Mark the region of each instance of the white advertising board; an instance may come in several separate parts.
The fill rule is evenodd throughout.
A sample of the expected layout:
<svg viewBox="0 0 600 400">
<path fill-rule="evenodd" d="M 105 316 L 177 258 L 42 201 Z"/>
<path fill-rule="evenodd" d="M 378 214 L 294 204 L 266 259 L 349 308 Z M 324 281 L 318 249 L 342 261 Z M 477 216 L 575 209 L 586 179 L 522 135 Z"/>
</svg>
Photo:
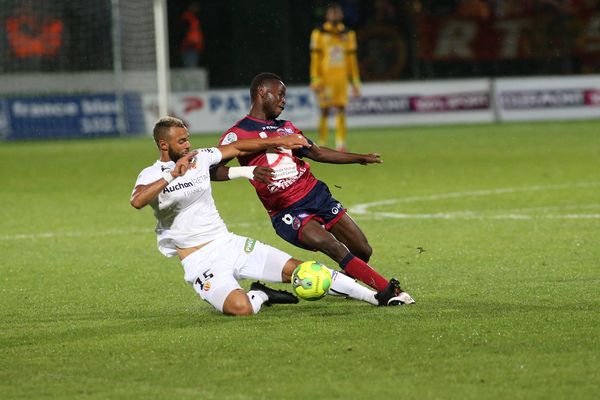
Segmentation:
<svg viewBox="0 0 600 400">
<path fill-rule="evenodd" d="M 347 108 L 349 127 L 393 126 L 423 124 L 464 123 L 493 122 L 494 117 L 491 107 L 490 82 L 486 79 L 431 82 L 364 84 L 360 98 L 352 99 Z M 191 132 L 214 133 L 221 134 L 248 113 L 250 103 L 248 89 L 231 89 L 229 90 L 213 90 L 202 92 L 176 92 L 171 95 L 171 114 L 185 121 Z M 308 87 L 293 87 L 288 87 L 286 99 L 286 109 L 279 118 L 290 120 L 301 129 L 317 129 L 319 109 L 315 96 Z M 158 117 L 156 99 L 155 95 L 144 95 L 143 100 L 147 127 L 151 128 Z"/>
<path fill-rule="evenodd" d="M 600 118 L 600 76 L 586 76 L 574 77 L 559 76 L 555 77 L 531 78 L 497 79 L 494 83 L 497 108 L 499 121 L 548 120 L 587 119 Z"/>
<path fill-rule="evenodd" d="M 491 106 L 490 81 L 484 78 L 476 80 L 463 80 L 398 83 L 365 84 L 362 89 L 361 97 L 352 100 L 348 107 L 348 125 L 354 127 L 387 126 L 456 123 L 476 123 L 491 122 L 495 119 Z"/>
<path fill-rule="evenodd" d="M 190 132 L 199 133 L 221 134 L 246 115 L 250 107 L 250 97 L 248 89 L 232 89 L 228 90 L 212 90 L 200 92 L 180 92 L 172 93 L 170 100 L 170 115 L 180 118 L 186 123 Z M 317 107 L 314 96 L 308 87 L 288 87 L 286 101 L 286 108 L 281 118 L 293 121 L 300 129 L 314 129 L 317 125 Z M 142 98 L 145 112 L 146 126 L 151 130 L 158 117 L 157 99 L 155 95 L 146 95 Z"/>
</svg>

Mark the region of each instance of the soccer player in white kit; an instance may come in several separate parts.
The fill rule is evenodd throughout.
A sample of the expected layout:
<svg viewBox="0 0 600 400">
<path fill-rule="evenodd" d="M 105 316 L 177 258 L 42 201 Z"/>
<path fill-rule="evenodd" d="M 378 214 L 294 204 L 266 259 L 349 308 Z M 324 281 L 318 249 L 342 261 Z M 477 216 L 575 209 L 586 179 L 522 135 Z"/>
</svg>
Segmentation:
<svg viewBox="0 0 600 400">
<path fill-rule="evenodd" d="M 157 220 L 156 232 L 159 251 L 167 257 L 178 255 L 184 268 L 184 279 L 193 286 L 198 295 L 220 312 L 231 315 L 248 315 L 257 313 L 263 304 L 297 303 L 298 299 L 289 292 L 271 289 L 258 282 L 253 283 L 249 292 L 245 293 L 238 283 L 238 279 L 260 279 L 273 282 L 289 282 L 294 269 L 301 263 L 284 252 L 250 238 L 242 237 L 229 232 L 215 207 L 210 184 L 210 168 L 224 159 L 279 146 L 295 149 L 309 145 L 304 135 L 293 135 L 238 141 L 227 145 L 190 151 L 189 133 L 181 120 L 171 117 L 160 118 L 154 128 L 154 138 L 160 153 L 160 159 L 142 171 L 138 177 L 130 201 L 132 206 L 138 209 L 150 204 Z M 358 284 L 351 278 L 332 270 L 332 285 L 330 293 L 355 298 L 376 305 L 375 292 Z M 234 167 L 228 169 L 228 178 L 268 179 L 269 169 L 262 167 Z"/>
</svg>

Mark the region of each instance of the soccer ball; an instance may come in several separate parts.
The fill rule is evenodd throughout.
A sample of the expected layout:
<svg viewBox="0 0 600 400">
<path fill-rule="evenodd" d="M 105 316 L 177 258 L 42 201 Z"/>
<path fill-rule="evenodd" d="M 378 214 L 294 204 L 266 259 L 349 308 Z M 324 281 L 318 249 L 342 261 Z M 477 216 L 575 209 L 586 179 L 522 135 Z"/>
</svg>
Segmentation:
<svg viewBox="0 0 600 400">
<path fill-rule="evenodd" d="M 322 298 L 328 291 L 331 286 L 332 280 L 330 271 L 323 265 L 315 261 L 306 261 L 296 267 L 291 277 L 292 286 L 294 293 L 299 297 L 305 300 L 313 301 Z"/>
</svg>

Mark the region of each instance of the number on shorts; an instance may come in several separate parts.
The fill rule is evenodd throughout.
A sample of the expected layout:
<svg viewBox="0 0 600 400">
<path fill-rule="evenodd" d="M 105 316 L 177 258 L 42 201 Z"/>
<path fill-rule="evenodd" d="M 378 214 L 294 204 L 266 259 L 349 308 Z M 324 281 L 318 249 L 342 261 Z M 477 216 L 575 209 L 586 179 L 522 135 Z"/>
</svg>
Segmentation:
<svg viewBox="0 0 600 400">
<path fill-rule="evenodd" d="M 203 272 L 203 278 L 205 279 L 201 279 L 201 277 L 197 277 L 195 284 L 199 285 L 201 290 L 202 289 L 203 289 L 206 281 L 214 276 L 211 272 L 210 274 L 210 269 L 207 269 L 207 270 Z"/>
</svg>

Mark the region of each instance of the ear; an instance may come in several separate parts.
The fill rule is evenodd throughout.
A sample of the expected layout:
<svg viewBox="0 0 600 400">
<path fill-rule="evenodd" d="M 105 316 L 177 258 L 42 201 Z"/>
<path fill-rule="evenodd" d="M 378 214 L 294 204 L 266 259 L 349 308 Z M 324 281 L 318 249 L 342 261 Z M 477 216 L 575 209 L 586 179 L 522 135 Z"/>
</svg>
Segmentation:
<svg viewBox="0 0 600 400">
<path fill-rule="evenodd" d="M 159 141 L 158 146 L 160 150 L 164 151 L 168 151 L 169 147 L 169 146 L 166 140 L 162 139 L 159 139 Z"/>
<path fill-rule="evenodd" d="M 267 93 L 267 89 L 265 85 L 259 85 L 257 93 L 258 93 L 259 97 L 264 98 Z"/>
</svg>

